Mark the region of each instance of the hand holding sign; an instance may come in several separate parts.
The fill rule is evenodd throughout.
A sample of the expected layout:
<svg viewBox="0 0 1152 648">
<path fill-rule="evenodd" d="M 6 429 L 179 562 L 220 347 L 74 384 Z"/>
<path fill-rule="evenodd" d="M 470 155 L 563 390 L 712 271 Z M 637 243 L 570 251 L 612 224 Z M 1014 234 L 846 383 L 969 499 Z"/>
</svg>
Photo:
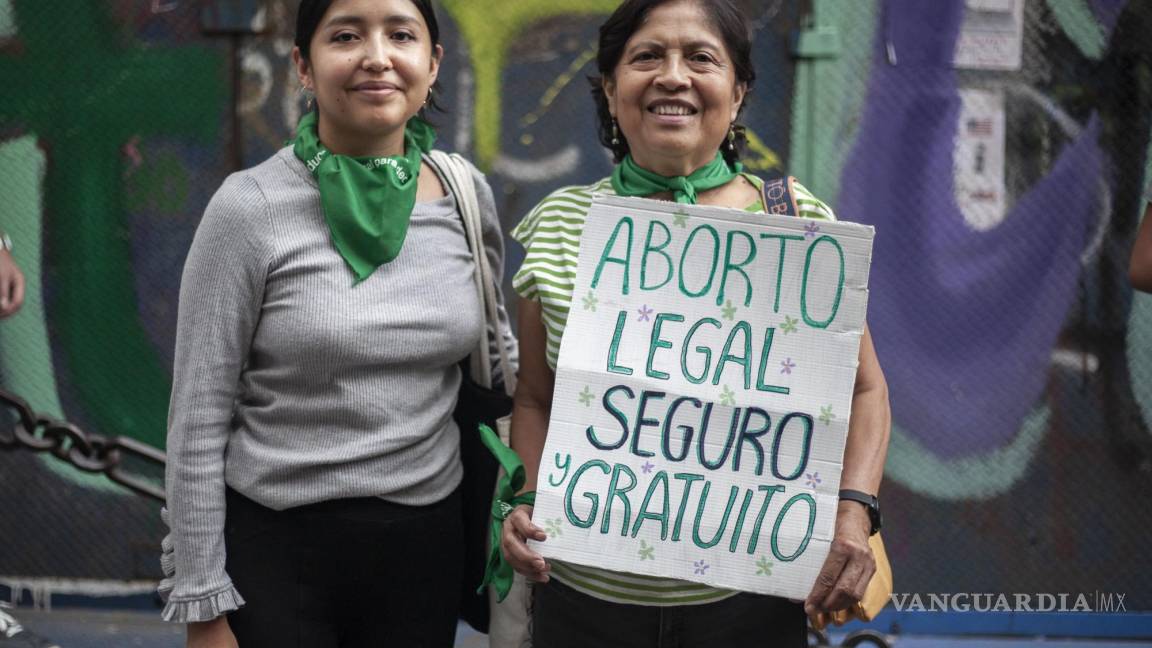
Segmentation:
<svg viewBox="0 0 1152 648">
<path fill-rule="evenodd" d="M 505 558 L 512 567 L 531 581 L 538 582 L 547 582 L 548 578 L 549 566 L 542 556 L 527 546 L 526 541 L 530 539 L 543 542 L 547 537 L 543 529 L 532 523 L 533 506 L 524 504 L 515 508 L 504 521 L 501 542 L 501 547 Z"/>
<path fill-rule="evenodd" d="M 838 532 L 830 547 L 829 553 L 805 602 L 805 612 L 810 616 L 819 611 L 830 611 L 844 609 L 861 600 L 876 568 L 875 561 L 868 544 L 870 522 L 864 509 L 855 502 L 847 501 L 840 504 L 837 517 Z"/>
</svg>

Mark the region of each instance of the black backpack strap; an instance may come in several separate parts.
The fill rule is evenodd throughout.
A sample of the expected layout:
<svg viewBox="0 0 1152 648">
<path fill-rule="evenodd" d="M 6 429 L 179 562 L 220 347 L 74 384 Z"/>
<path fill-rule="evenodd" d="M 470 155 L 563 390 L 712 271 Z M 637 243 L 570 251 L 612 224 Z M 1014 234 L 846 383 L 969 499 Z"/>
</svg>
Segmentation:
<svg viewBox="0 0 1152 648">
<path fill-rule="evenodd" d="M 761 189 L 761 196 L 764 207 L 766 213 L 789 216 L 799 216 L 799 211 L 793 186 L 795 177 L 781 175 L 762 182 Z"/>
</svg>

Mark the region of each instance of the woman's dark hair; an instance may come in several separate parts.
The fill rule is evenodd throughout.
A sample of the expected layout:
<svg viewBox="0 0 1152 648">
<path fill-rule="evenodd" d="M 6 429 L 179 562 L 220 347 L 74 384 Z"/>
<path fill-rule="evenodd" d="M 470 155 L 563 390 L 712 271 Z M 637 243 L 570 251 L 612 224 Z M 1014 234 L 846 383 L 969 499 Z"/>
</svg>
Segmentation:
<svg viewBox="0 0 1152 648">
<path fill-rule="evenodd" d="M 335 0 L 301 0 L 297 12 L 294 44 L 298 47 L 304 60 L 311 63 L 310 50 L 311 41 L 323 17 Z M 410 0 L 417 8 L 428 27 L 431 40 L 431 46 L 434 54 L 436 45 L 440 45 L 440 31 L 437 18 L 431 0 Z M 426 107 L 421 110 L 443 111 L 436 101 L 439 90 L 439 81 L 432 86 Z"/>
<path fill-rule="evenodd" d="M 611 150 L 615 161 L 620 162 L 629 152 L 629 145 L 621 132 L 616 136 L 617 144 L 613 144 L 613 120 L 602 84 L 603 78 L 611 78 L 623 54 L 627 41 L 640 27 L 653 8 L 676 0 L 625 0 L 600 28 L 597 61 L 599 76 L 589 78 L 596 107 L 599 124 L 599 137 L 602 144 Z M 732 60 L 737 82 L 744 82 L 749 92 L 756 78 L 751 56 L 751 37 L 745 16 L 730 0 L 690 0 L 700 7 L 719 33 Z M 720 146 L 721 152 L 730 163 L 737 161 L 746 142 L 744 125 L 734 124 L 735 150 L 729 150 L 727 138 Z M 748 97 L 746 93 L 738 113 L 742 112 Z"/>
</svg>

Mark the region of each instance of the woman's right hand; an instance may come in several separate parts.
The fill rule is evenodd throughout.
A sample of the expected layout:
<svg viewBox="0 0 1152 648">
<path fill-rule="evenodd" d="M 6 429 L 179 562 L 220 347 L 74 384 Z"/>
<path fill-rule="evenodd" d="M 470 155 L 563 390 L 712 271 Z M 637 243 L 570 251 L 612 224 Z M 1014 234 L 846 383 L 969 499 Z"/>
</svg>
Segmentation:
<svg viewBox="0 0 1152 648">
<path fill-rule="evenodd" d="M 501 545 L 505 560 L 518 572 L 524 575 L 528 580 L 536 582 L 548 582 L 550 566 L 542 556 L 528 547 L 527 538 L 543 542 L 547 537 L 543 530 L 532 523 L 531 518 L 533 509 L 531 505 L 521 504 L 512 511 L 503 522 Z"/>
<path fill-rule="evenodd" d="M 187 624 L 187 648 L 238 648 L 238 643 L 228 624 L 225 615 L 209 621 L 203 622 L 196 622 Z"/>
</svg>

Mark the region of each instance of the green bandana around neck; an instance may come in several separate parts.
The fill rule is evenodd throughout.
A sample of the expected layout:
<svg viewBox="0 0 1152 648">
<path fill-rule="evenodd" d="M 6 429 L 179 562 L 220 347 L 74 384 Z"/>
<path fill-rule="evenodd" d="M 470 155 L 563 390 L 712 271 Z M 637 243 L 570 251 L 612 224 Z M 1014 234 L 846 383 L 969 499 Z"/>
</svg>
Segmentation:
<svg viewBox="0 0 1152 648">
<path fill-rule="evenodd" d="M 640 167 L 629 153 L 614 169 L 611 179 L 612 185 L 617 194 L 624 196 L 647 196 L 664 191 L 672 192 L 674 201 L 678 203 L 696 204 L 698 192 L 722 186 L 736 177 L 743 169 L 741 162 L 729 164 L 718 151 L 716 156 L 707 164 L 686 176 L 666 177 Z"/>
<path fill-rule="evenodd" d="M 435 130 L 419 117 L 412 117 L 406 124 L 404 134 L 405 151 L 403 155 L 378 157 L 352 157 L 332 153 L 319 141 L 316 112 L 309 112 L 300 120 L 292 151 L 308 168 L 318 183 L 324 215 L 335 247 L 359 282 L 371 275 L 378 267 L 396 258 L 405 239 L 411 214 L 415 204 L 422 153 L 430 150 L 435 139 Z"/>
</svg>

